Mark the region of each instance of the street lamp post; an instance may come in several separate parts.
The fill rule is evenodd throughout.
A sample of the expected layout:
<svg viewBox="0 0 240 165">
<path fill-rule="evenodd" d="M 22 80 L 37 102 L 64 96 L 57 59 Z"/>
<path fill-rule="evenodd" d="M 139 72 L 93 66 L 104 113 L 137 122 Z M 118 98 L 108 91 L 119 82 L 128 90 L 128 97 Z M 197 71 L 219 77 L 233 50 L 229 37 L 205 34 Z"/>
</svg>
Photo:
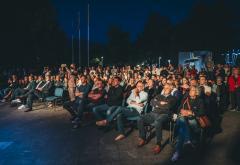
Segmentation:
<svg viewBox="0 0 240 165">
<path fill-rule="evenodd" d="M 168 60 L 169 66 L 171 64 L 171 60 L 169 58 Z"/>
<path fill-rule="evenodd" d="M 102 67 L 104 65 L 103 61 L 104 63 L 104 57 L 102 55 L 101 59 L 102 63 Z"/>
<path fill-rule="evenodd" d="M 163 57 L 159 56 L 158 61 L 159 59 L 158 64 L 159 62 L 159 67 L 160 69 L 161 62 L 161 58 Z"/>
</svg>

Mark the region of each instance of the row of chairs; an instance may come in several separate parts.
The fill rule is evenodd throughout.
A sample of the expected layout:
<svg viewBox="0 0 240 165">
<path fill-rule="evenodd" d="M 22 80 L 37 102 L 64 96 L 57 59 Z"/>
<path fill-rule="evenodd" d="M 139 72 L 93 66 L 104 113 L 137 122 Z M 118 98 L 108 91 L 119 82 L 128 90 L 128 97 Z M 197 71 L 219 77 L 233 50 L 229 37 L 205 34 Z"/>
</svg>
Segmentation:
<svg viewBox="0 0 240 165">
<path fill-rule="evenodd" d="M 174 140 L 174 136 L 175 122 L 170 118 L 169 117 L 169 122 L 166 124 L 164 128 L 169 131 L 169 135 L 167 141 L 169 141 L 170 144 L 174 144 L 175 138 Z M 154 126 L 153 124 L 151 125 L 146 126 L 147 136 L 147 137 L 151 137 L 154 131 Z M 131 122 L 132 124 L 132 130 L 134 126 L 134 125 L 140 117 L 141 116 L 136 116 L 132 117 L 127 117 L 127 121 Z M 152 109 L 150 104 L 148 103 L 144 106 L 143 111 L 144 112 L 140 115 L 148 114 L 147 113 L 151 112 Z M 122 106 L 125 106 L 126 100 L 123 100 Z"/>
<path fill-rule="evenodd" d="M 46 103 L 51 102 L 53 103 L 53 107 L 56 108 L 56 105 L 61 102 L 62 104 L 64 100 L 63 97 L 64 93 L 64 89 L 62 88 L 55 88 L 53 96 L 46 97 L 45 100 Z M 173 145 L 175 142 L 175 137 L 174 132 L 176 123 L 175 125 L 175 123 L 172 119 L 170 116 L 169 121 L 165 126 L 164 128 L 166 128 L 169 132 L 169 134 L 168 139 L 169 143 Z M 147 103 L 144 107 L 142 116 L 143 115 L 149 113 L 151 111 L 151 107 L 149 103 Z M 154 125 L 145 126 L 148 133 L 148 137 L 150 137 L 153 132 L 154 128 Z M 136 117 L 128 117 L 127 120 L 133 123 L 137 123 L 136 122 L 139 118 L 139 116 L 134 116 Z M 200 136 L 200 141 L 203 141 L 204 134 L 205 130 L 203 129 L 201 129 Z M 123 100 L 122 106 L 126 106 L 125 105 L 126 100 Z"/>
</svg>

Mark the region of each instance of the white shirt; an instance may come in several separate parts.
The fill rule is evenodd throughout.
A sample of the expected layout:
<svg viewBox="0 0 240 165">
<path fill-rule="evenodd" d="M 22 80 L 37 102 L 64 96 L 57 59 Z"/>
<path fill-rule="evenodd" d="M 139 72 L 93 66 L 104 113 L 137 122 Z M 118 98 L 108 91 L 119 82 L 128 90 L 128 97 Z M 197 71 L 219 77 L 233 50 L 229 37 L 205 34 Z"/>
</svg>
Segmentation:
<svg viewBox="0 0 240 165">
<path fill-rule="evenodd" d="M 144 107 L 143 107 L 136 105 L 130 104 L 131 101 L 135 101 L 137 103 L 143 103 L 145 105 L 147 103 L 148 95 L 146 92 L 142 91 L 139 93 L 139 96 L 135 96 L 135 92 L 133 91 L 136 89 L 133 89 L 130 95 L 127 100 L 128 106 L 129 108 L 133 108 L 135 109 L 140 113 L 141 113 Z"/>
</svg>

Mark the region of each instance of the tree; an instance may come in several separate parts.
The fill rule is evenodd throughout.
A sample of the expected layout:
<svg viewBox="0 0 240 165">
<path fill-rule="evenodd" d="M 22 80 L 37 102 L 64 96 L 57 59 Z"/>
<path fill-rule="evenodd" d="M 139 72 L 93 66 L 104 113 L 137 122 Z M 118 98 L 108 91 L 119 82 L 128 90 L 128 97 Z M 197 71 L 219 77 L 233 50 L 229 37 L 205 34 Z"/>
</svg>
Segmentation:
<svg viewBox="0 0 240 165">
<path fill-rule="evenodd" d="M 169 58 L 170 55 L 171 57 L 172 39 L 172 31 L 173 27 L 169 19 L 166 17 L 161 16 L 159 13 L 151 13 L 145 25 L 144 30 L 138 37 L 136 43 L 136 47 L 139 52 L 141 55 L 141 59 L 147 59 L 145 58 L 152 59 L 157 59 L 160 55 L 164 58 Z"/>
<path fill-rule="evenodd" d="M 1 16 L 5 18 L 1 19 L 4 21 L 3 25 L 0 30 L 2 34 L 1 40 L 4 44 L 4 49 L 1 50 L 1 54 L 4 54 L 6 60 L 1 60 L 2 63 L 11 65 L 15 64 L 20 65 L 28 64 L 29 65 L 36 65 L 36 63 L 42 64 L 45 63 L 54 63 L 63 61 L 63 57 L 67 55 L 69 51 L 67 41 L 65 34 L 59 27 L 57 22 L 56 13 L 54 9 L 48 0 L 35 1 L 27 0 L 23 0 L 21 1 L 16 1 L 6 2 L 2 5 Z"/>
<path fill-rule="evenodd" d="M 119 27 L 115 26 L 111 26 L 107 34 L 108 38 L 107 49 L 106 59 L 105 61 L 110 64 L 124 63 L 131 62 L 133 59 L 130 58 L 134 56 L 132 53 L 132 45 L 131 45 L 129 33 L 127 32 L 122 31 Z"/>
<path fill-rule="evenodd" d="M 221 49 L 226 49 L 230 48 L 233 44 L 234 40 L 234 31 L 232 27 L 234 21 L 233 20 L 234 16 L 230 9 L 222 0 L 214 2 L 216 3 L 210 5 L 203 3 L 198 3 L 192 10 L 189 17 L 183 22 L 176 26 L 175 30 L 176 30 L 175 34 L 177 39 L 176 44 L 179 50 L 210 50 L 215 51 Z"/>
</svg>

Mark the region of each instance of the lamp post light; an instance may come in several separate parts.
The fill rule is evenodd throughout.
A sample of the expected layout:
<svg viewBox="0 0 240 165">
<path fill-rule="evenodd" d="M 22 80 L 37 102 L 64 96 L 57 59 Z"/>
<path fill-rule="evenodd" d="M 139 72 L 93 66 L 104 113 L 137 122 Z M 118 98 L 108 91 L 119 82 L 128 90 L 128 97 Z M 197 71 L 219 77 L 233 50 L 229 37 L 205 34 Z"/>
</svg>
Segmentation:
<svg viewBox="0 0 240 165">
<path fill-rule="evenodd" d="M 171 60 L 169 58 L 168 60 L 169 66 L 171 64 Z"/>
<path fill-rule="evenodd" d="M 159 69 L 161 64 L 161 58 L 163 57 L 159 56 L 158 61 Z"/>
<path fill-rule="evenodd" d="M 105 64 L 103 63 L 104 61 L 104 57 L 103 56 L 101 58 L 102 66 Z"/>
</svg>

